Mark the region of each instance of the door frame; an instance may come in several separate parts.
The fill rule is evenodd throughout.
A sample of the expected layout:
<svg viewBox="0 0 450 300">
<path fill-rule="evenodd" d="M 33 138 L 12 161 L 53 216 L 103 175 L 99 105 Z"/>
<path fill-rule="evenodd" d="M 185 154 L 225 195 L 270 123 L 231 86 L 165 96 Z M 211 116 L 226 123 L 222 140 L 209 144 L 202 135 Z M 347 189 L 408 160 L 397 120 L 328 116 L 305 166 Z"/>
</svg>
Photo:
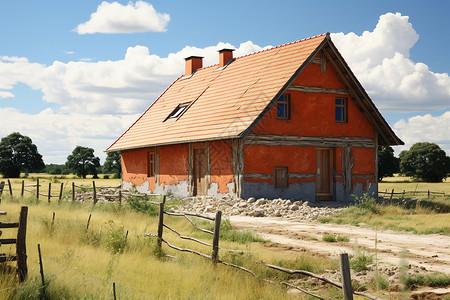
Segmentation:
<svg viewBox="0 0 450 300">
<path fill-rule="evenodd" d="M 189 159 L 191 163 L 190 171 L 192 180 L 189 180 L 192 185 L 191 192 L 192 190 L 192 196 L 206 196 L 209 188 L 210 180 L 210 156 L 209 145 L 208 141 L 203 143 L 198 143 L 190 144 L 190 155 Z M 196 180 L 197 180 L 197 176 L 195 173 L 196 168 L 195 163 L 196 162 L 195 155 L 196 150 L 204 150 L 204 160 L 203 165 L 205 169 L 204 172 L 204 183 L 202 187 L 202 191 L 198 192 L 198 188 Z"/>
<path fill-rule="evenodd" d="M 315 152 L 316 156 L 315 161 L 316 159 L 315 169 L 316 167 L 316 187 L 315 196 L 316 200 L 320 201 L 322 200 L 329 201 L 333 199 L 333 158 L 334 150 L 333 148 L 317 147 Z M 318 172 L 318 154 L 316 154 L 320 151 L 324 151 L 324 150 L 329 152 L 329 174 L 328 178 L 329 184 L 329 193 L 319 193 L 317 190 L 317 183 L 321 172 Z"/>
</svg>

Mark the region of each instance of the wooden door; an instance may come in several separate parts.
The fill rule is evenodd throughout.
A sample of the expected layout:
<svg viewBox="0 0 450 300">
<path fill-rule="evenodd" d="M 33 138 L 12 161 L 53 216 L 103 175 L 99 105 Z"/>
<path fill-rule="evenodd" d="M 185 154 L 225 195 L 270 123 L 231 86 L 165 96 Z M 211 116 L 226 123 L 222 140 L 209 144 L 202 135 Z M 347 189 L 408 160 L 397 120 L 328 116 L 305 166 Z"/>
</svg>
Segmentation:
<svg viewBox="0 0 450 300">
<path fill-rule="evenodd" d="M 322 148 L 317 148 L 316 151 L 316 200 L 332 200 L 333 193 L 332 176 L 332 149 Z"/>
<path fill-rule="evenodd" d="M 193 182 L 194 180 L 193 194 L 194 196 L 201 195 L 205 195 L 206 191 L 206 182 L 205 178 L 206 172 L 206 160 L 205 149 L 193 149 L 194 153 L 193 165 L 194 165 L 193 171 L 194 175 Z"/>
</svg>

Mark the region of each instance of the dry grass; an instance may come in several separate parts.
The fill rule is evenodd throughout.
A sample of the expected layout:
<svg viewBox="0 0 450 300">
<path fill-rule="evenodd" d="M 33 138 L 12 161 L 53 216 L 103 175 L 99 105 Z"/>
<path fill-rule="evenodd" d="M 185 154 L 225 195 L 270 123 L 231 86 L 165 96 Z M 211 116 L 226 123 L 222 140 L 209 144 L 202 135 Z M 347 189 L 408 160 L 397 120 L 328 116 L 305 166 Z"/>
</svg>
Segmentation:
<svg viewBox="0 0 450 300">
<path fill-rule="evenodd" d="M 7 211 L 9 215 L 1 217 L 3 222 L 17 221 L 21 205 L 29 205 L 27 243 L 29 275 L 26 282 L 19 286 L 16 280 L 5 274 L 0 274 L 0 298 L 26 299 L 38 297 L 40 284 L 37 244 L 41 245 L 45 276 L 47 283 L 47 294 L 49 299 L 112 299 L 112 282 L 116 283 L 118 299 L 292 299 L 283 287 L 266 283 L 244 272 L 222 265 L 215 267 L 206 259 L 190 254 L 183 254 L 163 246 L 164 252 L 177 257 L 176 259 L 158 259 L 155 255 L 155 238 L 144 237 L 143 232 L 156 232 L 157 218 L 133 211 L 126 206 L 98 203 L 95 207 L 91 204 L 65 201 L 48 203 L 45 199 L 38 202 L 32 198 L 22 200 L 3 196 L 1 209 Z M 221 241 L 221 247 L 247 251 L 243 253 L 227 253 L 221 250 L 220 259 L 249 267 L 263 277 L 277 279 L 280 275 L 269 272 L 262 266 L 254 262 L 262 260 L 271 263 L 283 262 L 295 268 L 307 268 L 315 272 L 335 266 L 335 260 L 318 258 L 311 255 L 269 250 L 263 243 L 253 243 L 241 244 L 228 241 Z M 107 244 L 112 229 L 116 234 L 123 235 L 125 230 L 129 230 L 126 248 L 122 254 L 112 254 Z M 175 234 L 164 231 L 164 236 L 178 246 L 187 247 L 209 254 L 210 248 L 187 241 L 180 240 Z M 194 235 L 190 225 L 183 218 L 167 217 L 167 223 L 187 235 Z M 3 245 L 1 250 L 6 253 L 14 251 L 13 247 Z M 14 230 L 4 230 L 4 237 L 14 236 Z M 87 234 L 85 229 L 89 213 L 92 217 Z M 52 211 L 56 214 L 55 223 L 51 226 Z"/>
<path fill-rule="evenodd" d="M 415 182 L 409 177 L 403 177 L 396 175 L 397 176 L 383 178 L 383 181 L 379 182 L 379 191 L 383 191 L 387 190 L 389 192 L 393 189 L 395 189 L 395 192 L 410 191 L 425 191 L 429 190 L 435 192 L 443 192 L 447 195 L 450 195 L 450 178 L 448 178 L 444 181 L 440 183 Z M 425 197 L 428 195 L 426 194 L 417 194 Z"/>
<path fill-rule="evenodd" d="M 12 186 L 13 196 L 20 196 L 22 183 L 23 180 L 25 185 L 29 185 L 36 184 L 38 177 L 40 184 L 40 193 L 44 194 L 48 194 L 48 189 L 49 183 L 52 183 L 52 195 L 59 195 L 61 182 L 64 184 L 63 191 L 68 194 L 72 188 L 72 182 L 79 186 L 92 187 L 92 176 L 88 176 L 88 178 L 79 178 L 74 175 L 52 175 L 41 173 L 30 173 L 27 178 L 9 178 Z M 119 186 L 122 180 L 118 179 L 106 179 L 100 178 L 95 180 L 96 187 L 107 186 Z M 3 193 L 5 194 L 9 194 L 9 187 L 5 186 Z M 25 189 L 35 191 L 37 187 L 25 187 Z M 24 193 L 25 197 L 32 195 L 28 191 Z M 8 179 L 0 177 L 0 181 L 5 181 L 6 184 Z M 41 199 L 46 197 L 41 195 Z M 51 199 L 57 199 L 56 197 Z"/>
</svg>

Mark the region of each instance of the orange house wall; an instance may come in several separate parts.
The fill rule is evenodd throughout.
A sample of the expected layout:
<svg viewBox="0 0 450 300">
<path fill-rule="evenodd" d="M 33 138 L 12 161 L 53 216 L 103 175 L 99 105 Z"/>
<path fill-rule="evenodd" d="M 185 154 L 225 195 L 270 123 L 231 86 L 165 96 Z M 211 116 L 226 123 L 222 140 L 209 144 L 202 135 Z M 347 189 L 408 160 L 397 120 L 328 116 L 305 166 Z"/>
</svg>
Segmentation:
<svg viewBox="0 0 450 300">
<path fill-rule="evenodd" d="M 285 93 L 290 95 L 290 120 L 277 120 L 277 108 L 275 104 L 253 130 L 252 134 L 296 135 L 305 136 L 328 136 L 333 137 L 352 136 L 374 138 L 374 128 L 367 118 L 361 112 L 356 104 L 350 97 L 336 94 L 308 93 L 289 91 Z M 257 173 L 274 174 L 274 166 L 289 166 L 288 173 L 315 173 L 315 147 L 262 146 L 258 145 L 246 145 L 245 150 L 245 173 Z M 312 86 L 334 89 L 345 89 L 345 86 L 331 64 L 327 61 L 326 73 L 322 73 L 319 64 L 309 64 L 294 81 L 291 85 Z M 374 174 L 375 170 L 373 149 L 353 148 L 354 166 L 352 170 L 352 174 Z M 343 97 L 348 99 L 348 123 L 335 123 L 335 97 Z M 336 174 L 342 174 L 342 148 L 333 148 L 333 164 Z M 290 179 L 290 182 L 304 181 L 315 181 L 315 179 Z M 352 183 L 361 182 L 366 186 L 366 179 L 354 179 Z M 273 183 L 273 180 L 260 180 L 245 178 L 249 181 L 264 181 Z M 335 179 L 335 181 L 342 181 L 342 179 Z"/>
<path fill-rule="evenodd" d="M 176 144 L 178 145 L 159 146 L 159 174 L 161 186 L 171 185 L 175 185 L 182 181 L 188 181 L 188 164 L 189 148 L 188 144 Z M 211 183 L 217 183 L 218 187 L 218 193 L 230 193 L 227 184 L 234 182 L 233 170 L 231 160 L 232 156 L 231 143 L 230 139 L 221 141 L 215 141 L 210 143 Z M 155 150 L 155 148 L 145 148 L 141 149 L 126 150 L 122 151 L 122 158 L 123 180 L 139 186 L 147 181 L 149 184 L 149 189 L 153 192 L 156 187 L 156 177 L 147 177 L 147 153 Z"/>
<path fill-rule="evenodd" d="M 247 145 L 244 147 L 245 165 L 245 173 L 253 173 L 274 174 L 274 168 L 278 166 L 288 166 L 288 173 L 315 173 L 315 160 L 311 159 L 311 157 L 315 157 L 315 147 L 281 146 Z M 246 181 L 261 182 L 268 182 L 272 184 L 274 180 L 245 178 Z M 314 179 L 295 179 L 291 178 L 288 183 L 314 181 Z"/>
<path fill-rule="evenodd" d="M 163 146 L 159 148 L 159 165 L 160 183 L 162 186 L 169 185 L 173 185 L 177 184 L 181 181 L 188 181 L 188 159 L 189 151 L 188 144 L 177 144 L 175 145 Z"/>
<path fill-rule="evenodd" d="M 210 147 L 211 179 L 211 183 L 218 183 L 218 193 L 226 193 L 230 192 L 227 184 L 234 182 L 234 176 L 232 164 L 232 153 L 231 140 L 224 140 L 220 141 L 215 141 L 210 143 Z"/>
</svg>

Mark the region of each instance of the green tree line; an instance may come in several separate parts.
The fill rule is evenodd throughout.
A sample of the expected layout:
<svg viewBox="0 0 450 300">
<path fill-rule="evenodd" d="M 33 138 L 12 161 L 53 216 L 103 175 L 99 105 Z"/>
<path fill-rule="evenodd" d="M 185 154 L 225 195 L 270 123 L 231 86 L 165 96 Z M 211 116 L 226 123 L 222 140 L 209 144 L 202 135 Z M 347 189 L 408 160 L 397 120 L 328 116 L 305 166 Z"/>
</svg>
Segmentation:
<svg viewBox="0 0 450 300">
<path fill-rule="evenodd" d="M 103 166 L 100 165 L 100 159 L 94 155 L 94 149 L 88 147 L 76 146 L 70 155 L 68 156 L 65 164 L 49 164 L 45 165 L 41 155 L 38 151 L 37 146 L 33 143 L 31 138 L 23 135 L 18 132 L 14 132 L 0 140 L 0 173 L 3 177 L 10 178 L 19 178 L 21 173 L 46 173 L 56 175 L 63 175 L 72 173 L 80 177 L 84 178 L 88 175 L 93 175 L 95 179 L 99 173 L 113 173 L 116 178 L 120 177 L 121 173 L 120 152 L 109 152 Z"/>
</svg>

